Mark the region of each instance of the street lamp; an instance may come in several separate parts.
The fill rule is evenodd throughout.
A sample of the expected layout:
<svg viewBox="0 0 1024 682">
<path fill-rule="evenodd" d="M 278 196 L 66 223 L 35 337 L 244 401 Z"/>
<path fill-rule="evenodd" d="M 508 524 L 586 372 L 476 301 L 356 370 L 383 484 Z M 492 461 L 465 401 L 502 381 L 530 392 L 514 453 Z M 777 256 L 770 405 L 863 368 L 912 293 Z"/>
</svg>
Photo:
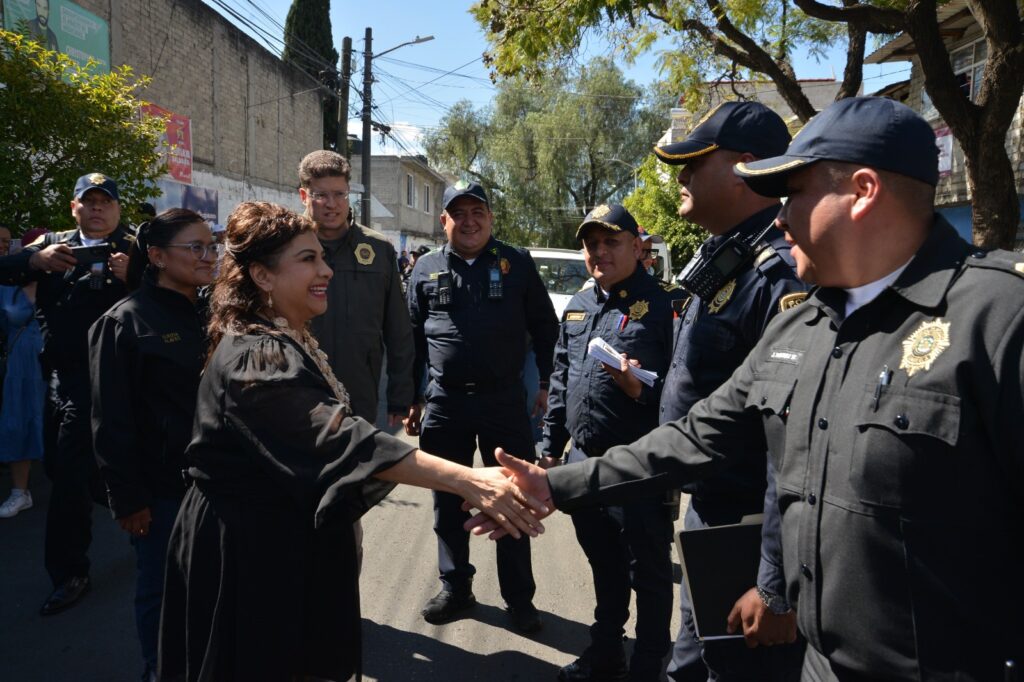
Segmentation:
<svg viewBox="0 0 1024 682">
<path fill-rule="evenodd" d="M 405 42 L 376 54 L 372 54 L 372 29 L 367 27 L 365 31 L 364 72 L 363 88 L 361 180 L 363 185 L 363 193 L 361 201 L 361 211 L 363 223 L 370 226 L 371 198 L 371 114 L 372 104 L 372 60 L 405 46 L 427 42 L 434 39 L 433 35 L 422 37 L 417 36 L 413 40 Z"/>
<path fill-rule="evenodd" d="M 638 181 L 637 176 L 638 168 L 620 159 L 616 158 L 606 158 L 605 161 L 609 163 L 617 163 L 622 165 L 626 167 L 631 171 L 633 176 L 634 192 L 636 192 L 638 188 Z"/>
</svg>

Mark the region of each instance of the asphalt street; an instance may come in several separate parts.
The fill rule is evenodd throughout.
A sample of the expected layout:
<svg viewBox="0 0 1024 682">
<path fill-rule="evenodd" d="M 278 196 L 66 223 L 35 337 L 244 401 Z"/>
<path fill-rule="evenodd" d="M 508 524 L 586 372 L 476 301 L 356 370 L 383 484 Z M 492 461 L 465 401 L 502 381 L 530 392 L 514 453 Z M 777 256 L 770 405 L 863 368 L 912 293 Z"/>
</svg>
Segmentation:
<svg viewBox="0 0 1024 682">
<path fill-rule="evenodd" d="M 544 630 L 529 638 L 511 630 L 497 584 L 493 545 L 481 538 L 473 541 L 472 552 L 477 571 L 474 588 L 479 604 L 462 619 L 442 626 L 429 625 L 418 614 L 423 605 L 438 589 L 431 492 L 401 485 L 364 519 L 364 560 L 361 583 L 364 648 L 364 679 L 371 681 L 554 681 L 558 668 L 571 661 L 586 647 L 594 602 L 589 566 L 575 539 L 569 516 L 557 513 L 546 522 L 547 532 L 534 542 L 533 559 L 538 591 L 534 602 L 544 618 Z M 43 564 L 43 534 L 49 487 L 40 465 L 35 466 L 31 486 L 36 505 L 12 519 L 0 519 L 0 681 L 137 682 L 142 669 L 132 610 L 134 557 L 128 540 L 104 508 L 95 507 L 91 555 L 93 589 L 75 609 L 43 619 L 37 610 L 51 590 Z M 5 495 L 11 482 L 5 471 L 0 477 L 0 491 Z M 678 627 L 677 612 L 672 623 L 674 637 Z M 627 636 L 632 637 L 633 620 L 627 626 Z"/>
</svg>

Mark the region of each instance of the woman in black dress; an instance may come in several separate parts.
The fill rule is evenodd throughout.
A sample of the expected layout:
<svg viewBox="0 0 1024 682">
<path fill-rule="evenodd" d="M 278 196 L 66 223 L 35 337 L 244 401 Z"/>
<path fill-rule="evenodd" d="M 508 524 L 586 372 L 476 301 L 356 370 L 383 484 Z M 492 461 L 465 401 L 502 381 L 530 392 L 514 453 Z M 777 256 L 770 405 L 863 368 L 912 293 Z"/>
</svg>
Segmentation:
<svg viewBox="0 0 1024 682">
<path fill-rule="evenodd" d="M 217 252 L 209 226 L 197 212 L 173 208 L 142 225 L 130 251 L 127 286 L 133 292 L 113 306 L 90 329 L 90 362 L 94 448 L 114 518 L 130 536 L 137 562 L 135 608 L 136 623 L 146 670 L 143 679 L 149 680 L 156 672 L 158 631 L 168 541 L 185 489 L 181 474 L 185 450 L 190 440 L 200 375 L 207 350 L 204 307 L 197 292 L 212 281 Z"/>
<path fill-rule="evenodd" d="M 326 285 L 332 274 L 310 221 L 274 204 L 253 202 L 240 205 L 228 219 L 226 254 L 212 294 L 210 333 L 212 351 L 200 385 L 193 441 L 187 451 L 191 484 L 171 536 L 160 642 L 160 679 L 164 682 L 254 680 L 278 682 L 313 678 L 341 682 L 360 672 L 360 614 L 353 523 L 400 482 L 456 493 L 515 531 L 536 534 L 540 526 L 528 509 L 542 506 L 518 491 L 498 471 L 466 468 L 418 451 L 350 414 L 348 398 L 307 329 L 308 320 L 326 310 Z"/>
</svg>

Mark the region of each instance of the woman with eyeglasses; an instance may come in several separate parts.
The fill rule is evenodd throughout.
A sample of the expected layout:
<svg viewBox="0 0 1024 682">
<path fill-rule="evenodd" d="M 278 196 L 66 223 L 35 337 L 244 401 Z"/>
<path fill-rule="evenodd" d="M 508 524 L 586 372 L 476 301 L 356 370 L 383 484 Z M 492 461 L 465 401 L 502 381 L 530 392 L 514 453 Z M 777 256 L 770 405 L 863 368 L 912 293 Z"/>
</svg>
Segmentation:
<svg viewBox="0 0 1024 682">
<path fill-rule="evenodd" d="M 136 553 L 137 573 L 135 605 L 136 623 L 148 680 L 155 675 L 165 560 L 169 536 L 185 491 L 181 473 L 185 465 L 184 452 L 191 439 L 197 392 L 207 347 L 205 305 L 199 290 L 211 283 L 219 248 L 214 242 L 210 227 L 197 212 L 181 209 L 170 209 L 141 225 L 129 256 L 127 283 L 130 293 L 99 318 L 89 331 L 94 448 L 114 518 L 129 536 Z"/>
</svg>

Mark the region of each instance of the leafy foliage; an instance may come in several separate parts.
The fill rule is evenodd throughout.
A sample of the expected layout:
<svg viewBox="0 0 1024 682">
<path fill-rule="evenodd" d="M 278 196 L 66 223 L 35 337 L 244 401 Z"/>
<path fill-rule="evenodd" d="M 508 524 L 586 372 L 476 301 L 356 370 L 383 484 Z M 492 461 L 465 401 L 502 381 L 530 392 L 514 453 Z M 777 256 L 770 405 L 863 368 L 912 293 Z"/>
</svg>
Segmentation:
<svg viewBox="0 0 1024 682">
<path fill-rule="evenodd" d="M 704 229 L 678 216 L 677 209 L 679 202 L 679 187 L 673 174 L 674 168 L 662 163 L 652 154 L 645 159 L 639 169 L 640 187 L 624 200 L 623 204 L 646 230 L 663 237 L 671 250 L 673 262 L 678 270 L 689 261 L 701 244 L 709 235 Z"/>
<path fill-rule="evenodd" d="M 329 0 L 293 0 L 285 20 L 285 44 L 281 59 L 305 71 L 332 91 L 337 91 L 339 79 L 337 70 L 339 55 L 333 44 L 331 22 L 329 14 L 330 5 Z M 323 101 L 323 149 L 333 149 L 336 142 L 336 131 L 338 112 L 338 100 L 334 97 L 329 97 Z"/>
<path fill-rule="evenodd" d="M 76 178 L 87 172 L 101 172 L 117 180 L 125 219 L 132 219 L 139 203 L 159 194 L 154 182 L 165 170 L 157 147 L 165 124 L 159 118 L 141 117 L 136 92 L 148 84 L 148 78 L 138 77 L 125 65 L 106 74 L 96 74 L 90 63 L 82 68 L 65 54 L 47 50 L 44 46 L 17 33 L 0 30 L 0 187 L 0 221 L 11 223 L 17 235 L 36 224 L 55 230 L 74 226 L 69 204 Z"/>
<path fill-rule="evenodd" d="M 439 129 L 425 138 L 424 146 L 432 164 L 455 175 L 481 182 L 490 192 L 497 219 L 496 234 L 513 243 L 575 248 L 574 231 L 589 210 L 600 203 L 620 201 L 633 186 L 635 168 L 649 152 L 665 123 L 657 112 L 666 110 L 667 102 L 652 103 L 641 87 L 626 79 L 609 58 L 598 58 L 586 66 L 549 74 L 543 83 L 532 83 L 521 77 L 504 80 L 490 109 L 474 110 L 468 102 L 457 104 L 441 122 Z"/>
</svg>

